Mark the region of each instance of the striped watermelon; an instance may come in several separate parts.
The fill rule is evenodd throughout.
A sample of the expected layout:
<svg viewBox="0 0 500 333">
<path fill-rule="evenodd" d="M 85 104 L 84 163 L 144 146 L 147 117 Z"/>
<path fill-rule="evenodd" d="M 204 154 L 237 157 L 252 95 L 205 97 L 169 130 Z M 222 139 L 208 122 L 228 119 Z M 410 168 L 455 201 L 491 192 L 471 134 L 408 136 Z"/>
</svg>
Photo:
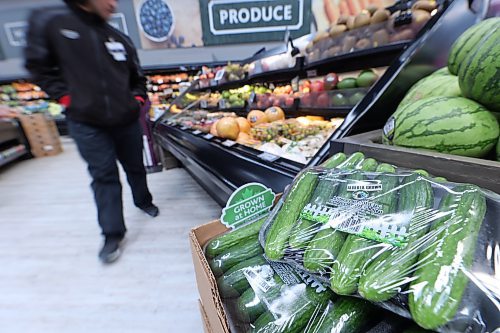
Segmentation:
<svg viewBox="0 0 500 333">
<path fill-rule="evenodd" d="M 500 18 L 497 18 L 494 25 L 487 31 L 485 31 L 483 36 L 460 64 L 458 73 L 459 83 L 463 96 L 473 99 L 493 111 L 500 112 Z"/>
<path fill-rule="evenodd" d="M 428 149 L 451 154 L 474 157 L 481 157 L 485 155 L 495 146 L 500 132 L 498 122 L 492 113 L 476 102 L 462 97 L 430 97 L 398 109 L 389 120 L 384 128 L 384 142 L 390 144 L 406 147 Z"/>
<path fill-rule="evenodd" d="M 470 52 L 475 49 L 476 44 L 479 42 L 486 32 L 491 31 L 494 26 L 498 26 L 498 18 L 490 18 L 479 23 L 471 27 L 462 34 L 455 42 L 452 46 L 448 59 L 448 67 L 451 74 L 457 75 L 459 71 L 460 66 Z"/>
<path fill-rule="evenodd" d="M 453 97 L 457 97 L 461 96 L 461 93 L 457 77 L 453 75 L 446 75 L 442 68 L 429 76 L 422 79 L 415 84 L 408 92 L 399 105 L 401 107 L 415 102 L 424 98 L 442 96 Z"/>
</svg>

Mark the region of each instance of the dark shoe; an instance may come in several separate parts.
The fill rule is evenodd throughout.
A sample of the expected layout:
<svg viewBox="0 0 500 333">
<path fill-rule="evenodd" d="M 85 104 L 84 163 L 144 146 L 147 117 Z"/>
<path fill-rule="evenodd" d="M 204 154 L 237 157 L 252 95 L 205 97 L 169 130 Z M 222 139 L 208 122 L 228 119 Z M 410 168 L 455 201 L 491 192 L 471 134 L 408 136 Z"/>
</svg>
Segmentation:
<svg viewBox="0 0 500 333">
<path fill-rule="evenodd" d="M 155 217 L 159 215 L 159 209 L 156 205 L 152 204 L 146 207 L 138 207 L 147 214 L 152 217 Z"/>
<path fill-rule="evenodd" d="M 99 253 L 99 258 L 103 263 L 108 264 L 113 262 L 117 260 L 121 253 L 120 245 L 123 239 L 123 236 L 107 236 L 103 246 Z"/>
</svg>

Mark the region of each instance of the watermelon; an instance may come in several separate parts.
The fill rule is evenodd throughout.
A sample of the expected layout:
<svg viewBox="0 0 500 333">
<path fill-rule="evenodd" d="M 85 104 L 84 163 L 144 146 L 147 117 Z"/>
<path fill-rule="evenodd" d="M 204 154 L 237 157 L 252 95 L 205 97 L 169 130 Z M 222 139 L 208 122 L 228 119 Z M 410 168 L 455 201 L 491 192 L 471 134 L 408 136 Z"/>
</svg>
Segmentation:
<svg viewBox="0 0 500 333">
<path fill-rule="evenodd" d="M 463 96 L 474 100 L 493 111 L 500 112 L 500 18 L 496 18 L 496 24 L 488 30 L 484 32 L 483 36 L 460 64 L 458 74 L 460 87 Z"/>
<path fill-rule="evenodd" d="M 399 108 L 388 121 L 384 128 L 384 143 L 407 147 L 434 150 L 439 152 L 472 157 L 483 157 L 493 148 L 497 141 L 500 132 L 498 122 L 491 112 L 487 110 L 481 105 L 471 100 L 461 97 L 430 97 Z"/>
<path fill-rule="evenodd" d="M 427 77 L 424 78 L 417 82 L 408 92 L 399 105 L 401 107 L 415 102 L 424 98 L 438 96 L 457 97 L 461 96 L 461 93 L 457 77 L 452 75 L 445 75 L 441 69 Z"/>
<path fill-rule="evenodd" d="M 459 71 L 459 68 L 469 53 L 470 52 L 475 49 L 476 45 L 481 40 L 485 33 L 492 30 L 492 28 L 498 24 L 498 18 L 492 18 L 483 21 L 471 27 L 462 34 L 455 42 L 452 46 L 448 59 L 448 67 L 451 74 L 457 75 Z"/>
<path fill-rule="evenodd" d="M 451 74 L 447 66 L 446 66 L 437 70 L 430 75 L 431 76 L 448 75 L 454 75 L 452 74 Z"/>
</svg>

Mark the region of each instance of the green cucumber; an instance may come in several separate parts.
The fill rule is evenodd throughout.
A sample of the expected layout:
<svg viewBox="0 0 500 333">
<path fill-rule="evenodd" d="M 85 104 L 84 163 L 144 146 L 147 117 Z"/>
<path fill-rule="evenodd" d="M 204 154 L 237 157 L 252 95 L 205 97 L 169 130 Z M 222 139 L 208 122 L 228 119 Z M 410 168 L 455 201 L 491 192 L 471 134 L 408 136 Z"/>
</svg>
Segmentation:
<svg viewBox="0 0 500 333">
<path fill-rule="evenodd" d="M 306 171 L 299 176 L 292 186 L 274 219 L 266 237 L 265 247 L 264 247 L 266 256 L 271 260 L 278 260 L 283 258 L 288 239 L 302 210 L 310 199 L 318 180 L 318 175 L 314 172 Z"/>
<path fill-rule="evenodd" d="M 327 309 L 322 315 L 320 320 L 316 321 L 314 325 L 310 328 L 309 332 L 320 333 L 329 333 L 333 332 L 338 333 L 358 333 L 365 332 L 367 327 L 374 321 L 373 314 L 376 313 L 376 308 L 368 302 L 360 299 L 350 298 L 343 298 L 329 304 Z"/>
<path fill-rule="evenodd" d="M 338 169 L 342 169 L 347 170 L 355 169 L 365 158 L 364 154 L 360 152 L 356 152 L 351 155 L 342 163 L 337 166 Z"/>
<path fill-rule="evenodd" d="M 478 187 L 471 185 L 459 185 L 454 188 L 442 198 L 439 210 L 450 214 L 436 221 L 429 232 L 434 236 L 433 243 L 420 254 L 418 260 L 419 264 L 414 276 L 415 280 L 410 285 L 409 307 L 414 321 L 420 326 L 427 329 L 435 330 L 448 323 L 456 314 L 469 280 L 464 272 L 470 269 L 473 262 L 479 231 L 486 213 L 486 199 Z"/>
<path fill-rule="evenodd" d="M 439 183 L 445 183 L 449 181 L 446 178 L 442 177 L 436 177 L 434 178 L 433 179 L 433 180 Z"/>
<path fill-rule="evenodd" d="M 314 315 L 325 308 L 329 300 L 332 296 L 331 292 L 327 291 L 318 293 L 316 290 L 304 284 L 292 285 L 284 293 L 287 295 L 274 301 L 272 308 L 279 310 L 274 313 L 270 310 L 265 312 L 257 319 L 253 325 L 252 333 L 302 333 Z"/>
<path fill-rule="evenodd" d="M 359 236 L 351 234 L 347 238 L 332 267 L 330 279 L 332 290 L 338 294 L 343 295 L 350 295 L 357 291 L 359 280 L 364 270 L 374 258 L 383 253 L 387 246 Z M 382 174 L 374 178 L 381 181 L 382 189 L 380 194 L 376 194 L 377 198 L 372 201 L 380 205 L 384 215 L 394 213 L 397 206 L 397 188 L 399 181 L 397 176 L 394 176 Z M 380 164 L 377 168 L 376 172 L 395 172 L 395 168 L 387 164 Z"/>
<path fill-rule="evenodd" d="M 308 271 L 316 273 L 324 272 L 328 270 L 336 259 L 347 236 L 344 232 L 327 227 L 319 231 L 309 243 L 305 246 L 306 248 L 304 255 L 304 266 Z M 377 166 L 377 162 L 373 159 L 369 158 L 358 163 L 357 167 L 364 172 L 374 171 Z M 344 198 L 349 199 L 350 195 L 347 191 L 347 182 L 342 182 L 339 188 L 338 196 Z M 355 173 L 349 176 L 349 179 L 356 179 L 360 180 L 364 178 L 361 173 Z M 330 199 L 334 192 L 328 196 Z"/>
<path fill-rule="evenodd" d="M 228 250 L 230 248 L 240 243 L 240 241 L 246 238 L 254 236 L 258 234 L 267 217 L 261 219 L 236 229 L 214 238 L 207 243 L 206 248 L 206 253 L 207 257 L 212 258 L 217 256 Z"/>
<path fill-rule="evenodd" d="M 252 323 L 267 310 L 267 306 L 281 295 L 281 288 L 283 287 L 284 283 L 280 277 L 274 273 L 273 280 L 275 284 L 265 293 L 261 290 L 256 288 L 257 294 L 253 288 L 247 289 L 238 299 L 235 312 L 240 321 L 248 323 Z"/>
<path fill-rule="evenodd" d="M 258 236 L 254 236 L 247 238 L 243 239 L 240 243 L 230 248 L 225 252 L 214 258 L 208 261 L 211 269 L 215 276 L 218 277 L 220 276 L 229 269 L 240 262 L 258 255 L 263 253 L 263 250 L 258 240 Z"/>
<path fill-rule="evenodd" d="M 245 260 L 234 266 L 230 269 L 223 275 L 217 279 L 217 283 L 219 292 L 222 298 L 232 298 L 240 296 L 244 291 L 250 287 L 249 281 L 247 279 L 245 273 L 248 269 L 261 270 L 266 266 L 270 267 L 269 265 L 262 255 L 258 255 L 258 256 Z"/>
<path fill-rule="evenodd" d="M 336 167 L 343 163 L 345 160 L 346 162 L 347 156 L 343 153 L 341 152 L 334 155 L 325 161 L 321 166 L 326 168 L 331 169 Z"/>
<path fill-rule="evenodd" d="M 400 292 L 408 282 L 414 270 L 415 264 L 418 259 L 418 255 L 422 250 L 422 239 L 428 231 L 432 216 L 431 213 L 434 201 L 434 194 L 430 182 L 418 174 L 414 174 L 406 177 L 401 186 L 398 205 L 398 212 L 412 212 L 415 214 L 410 222 L 408 238 L 408 244 L 403 248 L 395 248 L 385 252 L 371 263 L 366 270 L 360 280 L 359 288 L 359 292 L 362 297 L 371 301 L 379 302 L 388 300 Z"/>
</svg>

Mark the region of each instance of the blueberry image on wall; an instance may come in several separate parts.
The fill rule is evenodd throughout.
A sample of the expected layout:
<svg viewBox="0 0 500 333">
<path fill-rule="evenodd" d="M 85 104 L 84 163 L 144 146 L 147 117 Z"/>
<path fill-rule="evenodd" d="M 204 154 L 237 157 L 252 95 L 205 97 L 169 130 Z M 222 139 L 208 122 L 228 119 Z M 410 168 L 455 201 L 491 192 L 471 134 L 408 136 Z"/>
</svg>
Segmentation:
<svg viewBox="0 0 500 333">
<path fill-rule="evenodd" d="M 138 13 L 140 25 L 145 36 L 152 41 L 157 42 L 165 42 L 170 36 L 174 29 L 174 19 L 172 11 L 168 4 L 165 0 L 144 0 L 141 5 Z"/>
</svg>

